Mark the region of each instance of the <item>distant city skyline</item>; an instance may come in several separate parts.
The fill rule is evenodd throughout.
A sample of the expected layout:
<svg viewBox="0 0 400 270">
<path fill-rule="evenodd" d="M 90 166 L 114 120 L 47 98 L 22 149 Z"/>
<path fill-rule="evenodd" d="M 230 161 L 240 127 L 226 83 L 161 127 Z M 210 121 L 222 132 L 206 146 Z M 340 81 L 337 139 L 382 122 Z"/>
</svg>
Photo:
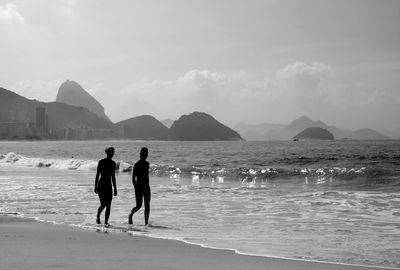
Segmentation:
<svg viewBox="0 0 400 270">
<path fill-rule="evenodd" d="M 302 115 L 339 127 L 355 129 L 365 127 L 400 130 L 400 37 L 398 33 L 400 24 L 400 1 L 357 0 L 253 1 L 144 1 L 48 1 L 42 0 L 22 1 L 0 0 L 0 33 L 3 37 L 0 46 L 0 86 L 32 99 L 54 102 L 59 86 L 67 79 L 76 81 L 103 105 L 106 113 L 113 122 L 144 114 L 150 114 L 161 120 L 168 118 L 174 119 L 194 111 L 203 111 L 212 115 L 218 120 L 231 126 L 241 122 L 254 124 L 263 122 L 287 124 Z"/>
</svg>

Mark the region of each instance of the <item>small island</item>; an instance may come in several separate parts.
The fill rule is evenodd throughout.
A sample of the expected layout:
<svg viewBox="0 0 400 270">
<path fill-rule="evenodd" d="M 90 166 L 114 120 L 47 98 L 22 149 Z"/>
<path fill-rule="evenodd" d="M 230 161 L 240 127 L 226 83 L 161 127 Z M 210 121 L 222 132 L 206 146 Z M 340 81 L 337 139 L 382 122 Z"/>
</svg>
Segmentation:
<svg viewBox="0 0 400 270">
<path fill-rule="evenodd" d="M 136 140 L 168 140 L 169 133 L 169 129 L 165 126 L 159 121 L 151 115 L 144 115 L 135 117 L 116 123 L 115 125 L 117 128 L 119 134 L 121 134 L 122 138 Z"/>
<path fill-rule="evenodd" d="M 303 140 L 334 140 L 334 137 L 332 133 L 325 129 L 318 127 L 310 127 L 312 128 L 307 128 L 295 136 L 293 138 L 294 141 Z"/>
<path fill-rule="evenodd" d="M 235 131 L 219 122 L 214 118 L 210 115 L 202 112 L 193 112 L 192 114 L 186 115 L 181 116 L 178 120 L 174 121 L 170 129 L 170 139 L 176 141 L 176 140 L 187 141 L 238 141 L 243 140 L 241 136 Z"/>
</svg>

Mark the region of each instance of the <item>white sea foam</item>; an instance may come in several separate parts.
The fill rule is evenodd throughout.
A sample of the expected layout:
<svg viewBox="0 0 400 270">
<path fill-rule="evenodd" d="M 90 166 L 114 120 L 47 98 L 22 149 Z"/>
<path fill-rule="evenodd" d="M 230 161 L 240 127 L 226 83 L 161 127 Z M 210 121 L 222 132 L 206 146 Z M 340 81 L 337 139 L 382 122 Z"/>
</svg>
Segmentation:
<svg viewBox="0 0 400 270">
<path fill-rule="evenodd" d="M 10 165 L 26 167 L 33 167 L 44 168 L 42 167 L 51 168 L 65 170 L 77 170 L 92 171 L 96 170 L 97 166 L 97 162 L 92 160 L 86 160 L 72 159 L 74 158 L 68 159 L 55 159 L 45 158 L 27 157 L 13 152 L 9 152 L 0 159 L 0 165 Z"/>
<path fill-rule="evenodd" d="M 156 164 L 152 163 L 150 167 L 150 174 L 154 176 L 167 177 L 177 179 L 181 177 L 194 179 L 200 181 L 204 178 L 210 178 L 218 182 L 222 182 L 231 180 L 246 183 L 257 182 L 262 183 L 276 178 L 281 179 L 296 178 L 301 177 L 305 180 L 306 184 L 324 184 L 339 179 L 351 180 L 362 177 L 372 179 L 393 174 L 392 170 L 387 170 L 380 168 L 360 166 L 349 167 L 314 167 L 274 168 L 270 167 L 264 168 L 245 167 L 231 168 L 215 168 L 207 166 L 188 166 L 184 167 L 175 165 Z M 10 152 L 4 155 L 0 155 L 0 165 L 58 169 L 63 170 L 72 170 L 95 171 L 97 167 L 97 161 L 89 159 L 82 159 L 74 158 L 64 159 L 56 158 L 28 157 L 14 152 Z M 132 168 L 132 163 L 124 161 L 117 161 L 117 171 L 123 173 L 130 172 Z"/>
</svg>

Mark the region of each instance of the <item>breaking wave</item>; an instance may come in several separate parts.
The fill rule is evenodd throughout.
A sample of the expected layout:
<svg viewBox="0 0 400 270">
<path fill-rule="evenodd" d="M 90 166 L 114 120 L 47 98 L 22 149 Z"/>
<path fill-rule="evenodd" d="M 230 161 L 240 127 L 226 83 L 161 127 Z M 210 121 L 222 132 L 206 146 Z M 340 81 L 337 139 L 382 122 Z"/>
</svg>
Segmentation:
<svg viewBox="0 0 400 270">
<path fill-rule="evenodd" d="M 28 157 L 12 152 L 5 155 L 0 155 L 0 165 L 12 165 L 26 167 L 49 168 L 61 169 L 76 170 L 96 170 L 97 162 L 90 160 L 81 160 L 72 158 L 67 160 L 57 159 L 48 159 L 42 158 Z"/>
<path fill-rule="evenodd" d="M 265 181 L 276 179 L 304 178 L 317 179 L 338 179 L 349 180 L 362 178 L 365 179 L 395 179 L 400 181 L 400 174 L 398 170 L 386 169 L 384 167 L 374 166 L 328 167 L 330 166 L 316 167 L 289 167 L 285 166 L 279 167 L 253 168 L 250 167 L 226 168 L 219 164 L 216 166 L 196 166 L 182 167 L 174 165 L 168 165 L 152 164 L 150 168 L 150 175 L 159 177 L 178 178 L 190 178 L 194 179 L 209 178 L 221 181 L 229 180 L 246 182 Z M 69 159 L 56 159 L 28 157 L 12 152 L 0 156 L 0 165 L 7 166 L 15 166 L 58 169 L 63 170 L 71 170 L 96 171 L 98 161 L 77 159 L 73 158 Z M 130 173 L 132 169 L 132 163 L 124 161 L 117 161 L 117 172 L 122 173 Z"/>
</svg>

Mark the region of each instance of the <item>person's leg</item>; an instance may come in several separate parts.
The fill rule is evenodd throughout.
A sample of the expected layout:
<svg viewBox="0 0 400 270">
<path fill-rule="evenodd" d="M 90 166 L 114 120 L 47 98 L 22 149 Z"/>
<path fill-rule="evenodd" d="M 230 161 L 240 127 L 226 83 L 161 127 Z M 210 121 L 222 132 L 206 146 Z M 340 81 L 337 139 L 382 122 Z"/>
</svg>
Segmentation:
<svg viewBox="0 0 400 270">
<path fill-rule="evenodd" d="M 150 201 L 146 201 L 148 202 L 145 202 L 145 209 L 144 213 L 145 219 L 145 225 L 148 225 L 149 216 L 150 212 Z"/>
<path fill-rule="evenodd" d="M 100 205 L 97 212 L 96 222 L 97 224 L 101 224 L 100 216 L 102 212 L 106 206 L 104 198 L 104 196 L 99 190 L 98 192 L 99 199 L 100 201 Z"/>
<path fill-rule="evenodd" d="M 110 217 L 111 205 L 111 201 L 106 205 L 105 218 L 105 225 L 108 225 L 109 215 Z"/>
<path fill-rule="evenodd" d="M 100 216 L 102 211 L 104 210 L 105 206 L 106 205 L 101 204 L 98 209 L 97 213 L 96 222 L 97 224 L 101 224 Z"/>
<path fill-rule="evenodd" d="M 150 204 L 151 196 L 150 187 L 148 187 L 144 193 L 144 198 L 145 208 L 144 215 L 145 221 L 145 225 L 148 225 L 149 216 L 150 212 Z"/>
<path fill-rule="evenodd" d="M 129 213 L 128 222 L 130 224 L 132 224 L 132 218 L 134 214 L 135 213 L 141 208 L 142 204 L 142 193 L 136 190 L 135 189 L 136 205 L 134 208 L 132 208 L 130 215 Z"/>
</svg>

